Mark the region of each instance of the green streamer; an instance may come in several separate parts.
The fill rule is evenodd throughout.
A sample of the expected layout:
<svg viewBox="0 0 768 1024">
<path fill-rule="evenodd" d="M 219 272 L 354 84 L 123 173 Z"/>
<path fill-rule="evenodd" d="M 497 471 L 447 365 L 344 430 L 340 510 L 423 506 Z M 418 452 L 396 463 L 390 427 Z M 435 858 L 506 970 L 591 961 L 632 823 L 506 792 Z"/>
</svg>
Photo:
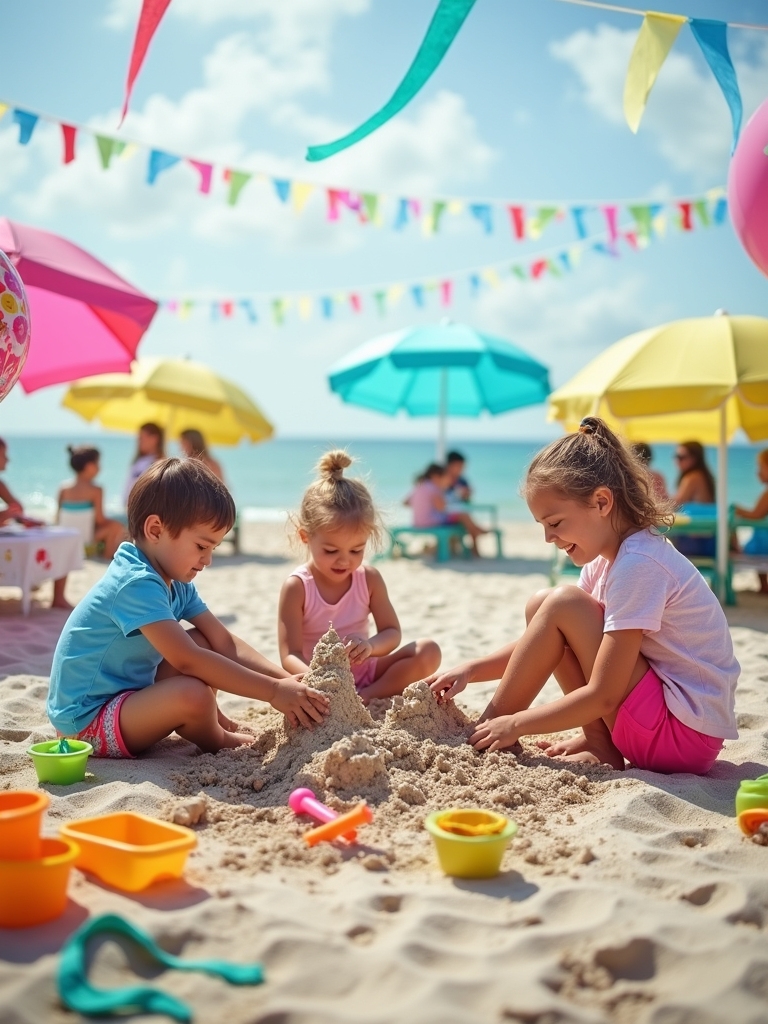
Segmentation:
<svg viewBox="0 0 768 1024">
<path fill-rule="evenodd" d="M 389 101 L 377 112 L 351 133 L 330 143 L 308 148 L 306 159 L 312 162 L 321 161 L 355 144 L 379 128 L 404 108 L 416 95 L 427 82 L 439 65 L 477 0 L 441 0 L 419 49 L 409 69 Z"/>
</svg>

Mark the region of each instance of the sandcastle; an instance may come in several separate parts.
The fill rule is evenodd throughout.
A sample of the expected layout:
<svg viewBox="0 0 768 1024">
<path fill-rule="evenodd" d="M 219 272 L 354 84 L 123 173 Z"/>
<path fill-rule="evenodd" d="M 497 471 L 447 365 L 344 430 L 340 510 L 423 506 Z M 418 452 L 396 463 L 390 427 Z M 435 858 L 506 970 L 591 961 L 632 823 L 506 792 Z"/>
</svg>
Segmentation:
<svg viewBox="0 0 768 1024">
<path fill-rule="evenodd" d="M 485 806 L 507 813 L 520 823 L 544 824 L 550 812 L 585 803 L 597 787 L 584 773 L 522 764 L 512 752 L 479 753 L 467 743 L 473 723 L 453 702 L 439 705 L 425 682 L 413 683 L 391 700 L 373 701 L 369 711 L 358 697 L 344 644 L 332 627 L 317 643 L 305 682 L 330 696 L 330 709 L 326 719 L 311 730 L 292 727 L 272 709 L 254 709 L 253 720 L 258 732 L 253 746 L 202 755 L 174 777 L 181 795 L 206 791 L 210 827 L 247 848 L 226 866 L 263 870 L 280 863 L 319 863 L 331 870 L 345 852 L 328 846 L 308 851 L 296 839 L 309 824 L 297 820 L 286 804 L 293 788 L 310 787 L 320 799 L 342 812 L 364 798 L 375 808 L 375 824 L 366 827 L 366 843 L 378 852 L 360 851 L 365 867 L 411 866 L 431 863 L 432 853 L 422 822 L 426 811 L 451 806 Z M 568 858 L 580 854 L 558 839 L 558 857 Z M 523 850 L 531 847 L 531 839 L 522 839 Z M 538 857 L 535 841 L 529 856 Z"/>
</svg>

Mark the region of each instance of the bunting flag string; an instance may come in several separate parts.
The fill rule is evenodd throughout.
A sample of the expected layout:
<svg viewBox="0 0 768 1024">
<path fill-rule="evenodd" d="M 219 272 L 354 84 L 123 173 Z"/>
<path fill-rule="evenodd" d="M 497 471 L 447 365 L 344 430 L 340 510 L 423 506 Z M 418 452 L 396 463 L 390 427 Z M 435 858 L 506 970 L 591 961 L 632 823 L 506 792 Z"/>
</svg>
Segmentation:
<svg viewBox="0 0 768 1024">
<path fill-rule="evenodd" d="M 161 309 L 184 320 L 195 314 L 209 315 L 212 320 L 230 319 L 241 314 L 252 324 L 270 323 L 282 327 L 293 313 L 303 322 L 318 316 L 321 320 L 332 320 L 343 314 L 359 315 L 365 311 L 374 311 L 381 317 L 394 310 L 402 300 L 407 298 L 417 310 L 434 307 L 444 312 L 451 307 L 460 293 L 474 299 L 491 289 L 498 289 L 506 280 L 539 281 L 547 277 L 562 278 L 578 269 L 585 255 L 593 254 L 611 259 L 620 258 L 628 252 L 642 250 L 666 235 L 671 226 L 690 232 L 696 229 L 695 204 L 684 204 L 685 208 L 670 219 L 662 204 L 655 204 L 648 212 L 644 206 L 643 225 L 639 228 L 637 219 L 628 228 L 615 219 L 610 229 L 602 234 L 585 237 L 566 246 L 555 247 L 521 258 L 408 281 L 392 281 L 362 287 L 296 291 L 276 295 L 272 292 L 252 293 L 246 296 L 213 297 L 209 295 L 184 296 L 159 300 Z M 698 226 L 709 227 L 722 223 L 724 218 L 703 217 L 703 209 L 698 212 Z"/>
<path fill-rule="evenodd" d="M 537 240 L 554 224 L 566 225 L 578 241 L 605 228 L 612 234 L 620 218 L 633 218 L 637 232 L 647 234 L 653 219 L 665 211 L 672 220 L 681 218 L 687 208 L 694 211 L 704 227 L 709 220 L 719 223 L 725 216 L 725 188 L 717 187 L 700 194 L 653 201 L 647 199 L 595 200 L 586 202 L 456 197 L 406 197 L 273 176 L 263 171 L 238 169 L 122 138 L 113 137 L 89 127 L 59 120 L 44 113 L 21 108 L 0 100 L 0 118 L 10 110 L 12 123 L 18 126 L 18 143 L 28 145 L 39 121 L 56 126 L 63 138 L 63 161 L 66 165 L 82 157 L 84 148 L 77 141 L 82 135 L 94 139 L 96 155 L 103 170 L 110 170 L 114 158 L 128 159 L 142 149 L 147 153 L 146 184 L 151 185 L 177 165 L 192 171 L 198 192 L 207 197 L 218 191 L 234 207 L 244 189 L 256 182 L 264 189 L 263 199 L 274 201 L 297 216 L 302 214 L 314 197 L 321 205 L 328 223 L 350 223 L 381 228 L 386 225 L 397 231 L 419 229 L 425 237 L 435 236 L 443 229 L 448 218 L 466 217 L 485 235 L 507 232 L 518 242 Z"/>
</svg>

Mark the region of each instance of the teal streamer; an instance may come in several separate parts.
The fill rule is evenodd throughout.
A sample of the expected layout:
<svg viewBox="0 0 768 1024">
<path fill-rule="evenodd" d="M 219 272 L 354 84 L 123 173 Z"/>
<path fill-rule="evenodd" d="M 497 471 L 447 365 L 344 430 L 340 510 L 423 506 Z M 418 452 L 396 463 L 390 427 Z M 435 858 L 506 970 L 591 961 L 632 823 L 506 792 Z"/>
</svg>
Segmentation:
<svg viewBox="0 0 768 1024">
<path fill-rule="evenodd" d="M 305 158 L 312 162 L 321 161 L 357 143 L 379 128 L 403 109 L 423 87 L 438 67 L 477 0 L 441 0 L 419 49 L 409 69 L 389 101 L 378 111 L 352 132 L 330 143 L 309 147 Z"/>
<path fill-rule="evenodd" d="M 701 51 L 722 91 L 730 111 L 733 129 L 732 154 L 735 149 L 740 134 L 743 112 L 742 100 L 735 70 L 729 54 L 727 42 L 727 24 L 721 21 L 691 18 L 689 22 L 693 34 L 700 47 Z"/>
<path fill-rule="evenodd" d="M 67 940 L 61 951 L 57 977 L 59 993 L 66 1007 L 85 1016 L 122 1015 L 140 1013 L 167 1015 L 185 1024 L 192 1020 L 192 1011 L 185 1003 L 157 989 L 139 985 L 107 990 L 96 989 L 87 979 L 86 948 L 88 941 L 95 935 L 106 934 L 126 937 L 134 941 L 163 966 L 176 970 L 198 971 L 217 976 L 234 985 L 259 984 L 264 980 L 261 965 L 237 965 L 224 961 L 210 959 L 194 961 L 177 958 L 161 949 L 148 934 L 116 914 L 106 914 L 90 920 Z"/>
</svg>

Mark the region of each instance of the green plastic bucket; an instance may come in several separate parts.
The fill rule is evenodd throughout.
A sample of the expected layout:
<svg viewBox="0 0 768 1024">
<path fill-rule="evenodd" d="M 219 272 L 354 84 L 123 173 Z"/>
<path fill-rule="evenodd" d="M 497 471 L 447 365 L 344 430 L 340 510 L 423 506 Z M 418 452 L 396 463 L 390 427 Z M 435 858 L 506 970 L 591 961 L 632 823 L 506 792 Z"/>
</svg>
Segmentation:
<svg viewBox="0 0 768 1024">
<path fill-rule="evenodd" d="M 34 763 L 39 782 L 63 785 L 69 785 L 82 781 L 85 776 L 87 760 L 93 749 L 92 745 L 86 742 L 72 739 L 67 741 L 70 749 L 67 753 L 58 752 L 60 741 L 54 740 L 34 744 L 27 750 Z"/>
</svg>

